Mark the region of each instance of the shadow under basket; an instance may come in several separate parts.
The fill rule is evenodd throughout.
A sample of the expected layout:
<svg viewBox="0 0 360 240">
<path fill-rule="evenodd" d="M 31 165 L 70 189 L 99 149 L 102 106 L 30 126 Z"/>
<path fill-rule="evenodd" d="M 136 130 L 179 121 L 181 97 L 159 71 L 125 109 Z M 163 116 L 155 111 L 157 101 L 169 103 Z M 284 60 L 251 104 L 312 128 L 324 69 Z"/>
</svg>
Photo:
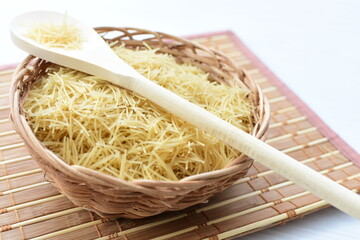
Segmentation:
<svg viewBox="0 0 360 240">
<path fill-rule="evenodd" d="M 88 168 L 67 164 L 54 153 L 45 147 L 35 136 L 27 122 L 22 108 L 22 104 L 32 83 L 38 79 L 52 63 L 32 56 L 28 56 L 18 67 L 13 76 L 10 91 L 10 118 L 14 127 L 23 139 L 31 155 L 45 172 L 47 178 L 59 191 L 65 195 L 76 205 L 97 213 L 102 217 L 111 218 L 120 217 L 136 219 L 151 216 L 167 211 L 177 211 L 201 203 L 207 202 L 208 198 L 224 190 L 246 174 L 252 164 L 253 160 L 242 154 L 227 165 L 223 169 L 187 177 L 177 182 L 165 181 L 138 180 L 134 181 L 125 181 Z M 231 79 L 237 83 L 239 87 L 250 89 L 249 99 L 253 105 L 253 130 L 251 134 L 263 140 L 269 124 L 270 110 L 268 102 L 261 92 L 259 87 L 245 71 L 234 64 L 230 59 L 219 52 L 181 38 L 162 33 L 139 29 L 127 28 L 102 27 L 96 29 L 106 41 L 116 44 L 124 44 L 128 48 L 144 48 L 144 43 L 153 48 L 159 49 L 159 52 L 172 54 L 179 62 L 186 62 L 199 67 L 209 73 L 212 79 L 225 84 Z"/>
</svg>

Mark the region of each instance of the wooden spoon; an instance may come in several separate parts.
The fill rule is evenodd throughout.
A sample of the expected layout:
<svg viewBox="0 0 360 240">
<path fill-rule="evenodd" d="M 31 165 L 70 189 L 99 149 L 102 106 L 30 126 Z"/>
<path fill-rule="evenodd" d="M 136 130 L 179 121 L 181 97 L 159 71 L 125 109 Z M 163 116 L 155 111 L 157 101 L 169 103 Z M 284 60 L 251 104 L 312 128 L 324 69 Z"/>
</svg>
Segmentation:
<svg viewBox="0 0 360 240">
<path fill-rule="evenodd" d="M 215 136 L 224 142 L 278 173 L 326 201 L 335 207 L 356 218 L 360 219 L 360 198 L 357 194 L 338 184 L 301 163 L 272 147 L 198 106 L 193 104 L 170 91 L 165 89 L 141 75 L 117 56 L 95 30 L 72 18 L 56 12 L 37 11 L 23 14 L 15 18 L 10 25 L 11 36 L 14 43 L 20 48 L 31 54 L 46 60 L 93 75 L 103 78 L 112 83 L 135 92 L 141 95 L 181 118 Z M 35 23 L 45 23 L 62 24 L 65 17 L 69 24 L 75 24 L 80 30 L 80 34 L 84 40 L 80 50 L 72 50 L 46 47 L 23 35 L 28 32 L 28 27 Z"/>
</svg>

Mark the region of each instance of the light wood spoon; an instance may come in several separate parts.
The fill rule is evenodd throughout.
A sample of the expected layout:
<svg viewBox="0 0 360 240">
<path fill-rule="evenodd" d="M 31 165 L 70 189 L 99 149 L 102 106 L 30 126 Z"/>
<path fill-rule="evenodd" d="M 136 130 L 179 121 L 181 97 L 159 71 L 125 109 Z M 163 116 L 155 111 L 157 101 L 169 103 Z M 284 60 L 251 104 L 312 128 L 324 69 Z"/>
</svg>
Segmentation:
<svg viewBox="0 0 360 240">
<path fill-rule="evenodd" d="M 360 198 L 357 194 L 338 184 L 301 163 L 234 126 L 198 106 L 193 104 L 170 91 L 165 89 L 141 75 L 117 56 L 95 30 L 66 15 L 67 22 L 76 25 L 80 30 L 81 35 L 84 40 L 80 50 L 69 50 L 58 48 L 50 48 L 43 46 L 28 38 L 24 34 L 28 31 L 28 27 L 35 23 L 48 23 L 59 24 L 63 23 L 65 15 L 60 13 L 43 11 L 36 11 L 23 14 L 15 18 L 10 25 L 11 36 L 14 43 L 20 48 L 33 55 L 52 62 L 103 78 L 112 83 L 135 92 L 141 95 L 181 118 L 215 136 L 229 145 L 278 173 L 326 201 L 333 206 L 354 217 L 360 219 Z"/>
</svg>

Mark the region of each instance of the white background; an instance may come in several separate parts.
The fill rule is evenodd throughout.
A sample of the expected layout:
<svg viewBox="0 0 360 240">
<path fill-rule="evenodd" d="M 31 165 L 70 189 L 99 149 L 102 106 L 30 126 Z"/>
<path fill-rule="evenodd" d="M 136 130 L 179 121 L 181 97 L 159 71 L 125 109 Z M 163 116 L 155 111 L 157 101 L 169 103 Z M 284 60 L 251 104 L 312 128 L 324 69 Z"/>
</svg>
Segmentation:
<svg viewBox="0 0 360 240">
<path fill-rule="evenodd" d="M 8 27 L 12 18 L 21 13 L 32 10 L 51 10 L 65 12 L 93 26 L 128 26 L 160 31 L 180 36 L 224 30 L 231 30 L 284 82 L 303 100 L 334 130 L 358 152 L 360 152 L 360 72 L 360 1 L 353 0 L 335 1 L 319 0 L 315 1 L 257 0 L 253 1 L 209 0 L 205 1 L 188 0 L 168 1 L 162 0 L 142 1 L 138 0 L 116 1 L 105 0 L 93 1 L 76 1 L 72 0 L 50 1 L 31 0 L 27 1 L 3 1 L 0 11 L 0 66 L 19 62 L 27 55 L 10 42 Z M 248 240 L 277 239 L 324 239 L 329 240 L 346 239 L 360 239 L 360 222 L 332 208 L 330 208 L 283 225 L 243 237 Z"/>
</svg>

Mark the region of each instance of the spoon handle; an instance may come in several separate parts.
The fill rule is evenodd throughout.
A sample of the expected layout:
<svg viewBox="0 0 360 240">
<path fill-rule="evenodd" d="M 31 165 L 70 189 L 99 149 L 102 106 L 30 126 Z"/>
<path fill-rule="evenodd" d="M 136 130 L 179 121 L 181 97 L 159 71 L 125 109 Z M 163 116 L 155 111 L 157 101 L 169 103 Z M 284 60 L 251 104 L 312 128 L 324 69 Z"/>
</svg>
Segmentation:
<svg viewBox="0 0 360 240">
<path fill-rule="evenodd" d="M 360 220 L 360 196 L 348 189 L 328 178 L 267 144 L 236 127 L 198 106 L 193 104 L 172 92 L 143 77 L 140 77 L 127 80 L 128 84 L 118 83 L 119 78 L 114 77 L 110 81 L 118 85 L 123 86 L 141 95 L 157 104 L 168 111 L 187 121 L 197 127 L 217 137 L 224 142 L 276 172 L 321 198 L 333 206 Z"/>
</svg>

